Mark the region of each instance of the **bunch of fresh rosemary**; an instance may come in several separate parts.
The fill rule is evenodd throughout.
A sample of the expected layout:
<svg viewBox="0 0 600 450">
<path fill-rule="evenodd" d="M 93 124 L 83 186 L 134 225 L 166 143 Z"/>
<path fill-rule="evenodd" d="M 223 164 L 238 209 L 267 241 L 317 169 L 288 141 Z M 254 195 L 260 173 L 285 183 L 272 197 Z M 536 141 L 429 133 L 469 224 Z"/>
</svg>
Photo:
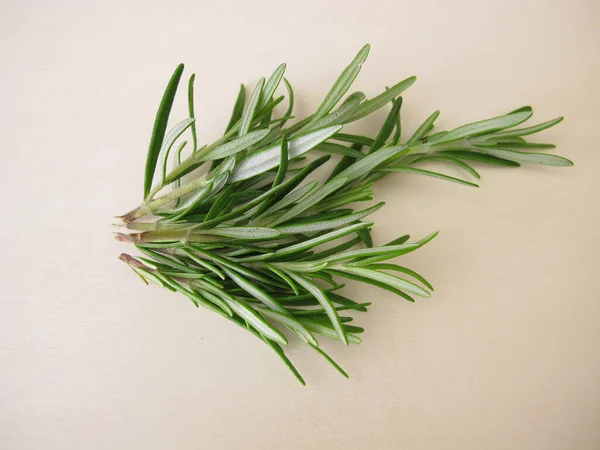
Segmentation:
<svg viewBox="0 0 600 450">
<path fill-rule="evenodd" d="M 370 234 L 373 223 L 362 220 L 383 206 L 383 202 L 356 210 L 354 204 L 372 200 L 372 184 L 390 172 L 412 172 L 476 187 L 472 182 L 421 168 L 424 163 L 437 160 L 456 166 L 475 179 L 481 178 L 469 161 L 513 167 L 525 162 L 566 167 L 573 164 L 564 158 L 530 150 L 554 148 L 550 144 L 529 143 L 523 138 L 561 122 L 562 117 L 527 128 L 514 128 L 532 117 L 531 107 L 523 107 L 502 116 L 458 127 L 454 130 L 431 133 L 439 111 L 428 117 L 409 139 L 402 140 L 400 117 L 403 91 L 414 83 L 415 76 L 398 83 L 368 101 L 362 92 L 355 92 L 344 98 L 370 50 L 366 44 L 337 80 L 315 113 L 289 126 L 294 102 L 293 88 L 284 77 L 285 64 L 280 65 L 267 80 L 261 79 L 247 99 L 242 85 L 223 137 L 212 144 L 199 147 L 194 121 L 193 74 L 188 83 L 189 116 L 166 133 L 168 119 L 184 66 L 177 67 L 167 87 L 157 113 L 146 162 L 143 203 L 120 218 L 133 234 L 117 234 L 117 239 L 132 243 L 145 256 L 120 256 L 147 284 L 149 280 L 164 288 L 182 293 L 196 306 L 202 305 L 251 332 L 274 350 L 303 384 L 304 380 L 283 352 L 287 339 L 279 328 L 286 328 L 331 363 L 343 376 L 348 375 L 320 348 L 315 335 L 339 339 L 345 344 L 358 342 L 362 328 L 349 324 L 353 318 L 341 315 L 344 310 L 365 311 L 369 303 L 359 303 L 340 294 L 342 278 L 370 283 L 414 302 L 413 296 L 429 297 L 432 287 L 420 274 L 388 260 L 413 251 L 429 242 L 437 233 L 411 243 L 407 234 L 381 246 L 374 246 Z M 343 125 L 362 119 L 390 102 L 392 108 L 375 138 L 342 133 Z M 311 174 L 330 160 L 330 154 L 342 156 L 322 182 L 310 178 Z M 282 117 L 274 118 L 274 110 L 285 98 L 275 94 L 281 82 L 287 91 L 288 107 Z M 326 154 L 316 159 L 305 158 L 308 151 Z M 186 131 L 190 133 L 192 141 L 177 142 Z M 158 196 L 169 185 L 172 189 Z M 185 149 L 190 156 L 181 158 Z"/>
</svg>

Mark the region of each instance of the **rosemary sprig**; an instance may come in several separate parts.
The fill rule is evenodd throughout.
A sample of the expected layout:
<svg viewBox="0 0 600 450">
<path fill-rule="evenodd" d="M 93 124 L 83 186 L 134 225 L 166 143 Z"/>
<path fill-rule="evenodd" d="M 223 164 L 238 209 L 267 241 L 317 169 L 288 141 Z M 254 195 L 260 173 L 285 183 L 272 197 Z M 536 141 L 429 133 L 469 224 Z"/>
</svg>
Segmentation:
<svg viewBox="0 0 600 450">
<path fill-rule="evenodd" d="M 359 343 L 362 328 L 348 324 L 353 318 L 342 315 L 344 311 L 366 311 L 370 303 L 359 303 L 340 294 L 342 278 L 373 284 L 413 302 L 415 297 L 429 297 L 434 287 L 418 273 L 390 261 L 426 245 L 437 233 L 411 243 L 407 234 L 385 245 L 374 246 L 369 232 L 375 223 L 362 221 L 385 204 L 355 209 L 355 203 L 372 200 L 372 183 L 392 172 L 412 172 L 475 187 L 480 175 L 471 162 L 517 167 L 522 163 L 569 166 L 573 163 L 563 157 L 538 152 L 555 146 L 528 142 L 523 138 L 559 124 L 561 117 L 534 126 L 518 128 L 534 114 L 528 105 L 498 117 L 464 125 L 449 131 L 432 132 L 439 111 L 432 113 L 406 142 L 401 142 L 401 95 L 417 78 L 407 78 L 369 100 L 360 91 L 346 95 L 367 57 L 370 48 L 367 44 L 343 71 L 315 113 L 286 127 L 293 114 L 294 92 L 285 75 L 286 64 L 279 65 L 270 77 L 261 79 L 248 98 L 242 84 L 224 135 L 212 144 L 198 147 L 193 100 L 194 74 L 188 82 L 188 117 L 166 132 L 171 109 L 184 66 L 178 66 L 168 84 L 157 113 L 144 172 L 144 194 L 142 204 L 118 218 L 134 233 L 117 233 L 117 240 L 133 243 L 144 256 L 134 257 L 123 253 L 120 258 L 147 284 L 151 282 L 187 297 L 196 306 L 204 306 L 254 334 L 274 350 L 303 385 L 305 381 L 282 350 L 288 340 L 281 330 L 285 329 L 312 348 L 344 376 L 348 375 L 320 348 L 317 336 L 338 339 L 345 344 Z M 393 106 L 374 138 L 344 133 L 343 126 L 373 113 L 389 103 Z M 460 178 L 423 168 L 430 161 L 443 162 L 463 170 L 468 179 Z M 330 161 L 330 154 L 343 155 L 323 183 L 310 178 L 315 170 Z M 179 144 L 169 166 L 169 152 L 186 131 L 191 132 L 191 151 L 185 160 L 181 157 L 186 141 Z M 286 90 L 289 105 L 282 117 L 275 118 L 275 108 L 286 96 L 275 97 L 281 82 Z M 325 156 L 313 160 L 304 158 L 309 151 L 323 152 Z M 161 177 L 156 176 L 157 164 L 162 160 Z"/>
</svg>

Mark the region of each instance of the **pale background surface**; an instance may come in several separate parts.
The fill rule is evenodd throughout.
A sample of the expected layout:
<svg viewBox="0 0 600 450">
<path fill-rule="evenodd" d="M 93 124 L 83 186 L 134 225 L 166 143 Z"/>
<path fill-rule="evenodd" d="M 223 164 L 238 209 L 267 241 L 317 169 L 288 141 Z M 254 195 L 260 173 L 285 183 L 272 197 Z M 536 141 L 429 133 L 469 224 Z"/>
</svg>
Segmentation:
<svg viewBox="0 0 600 450">
<path fill-rule="evenodd" d="M 0 115 L 2 130 L 2 255 L 0 267 L 0 448 L 8 450 L 43 449 L 583 449 L 600 449 L 600 315 L 598 213 L 600 34 L 600 4 L 595 1 L 422 1 L 186 2 L 59 2 L 4 0 L 0 6 Z M 111 218 L 139 202 L 146 148 L 156 106 L 174 66 L 182 61 L 197 74 L 197 111 L 201 140 L 212 140 L 224 128 L 239 82 L 253 83 L 284 60 L 301 101 L 299 113 L 315 108 L 336 76 L 365 42 L 372 43 L 371 55 L 355 85 L 371 96 L 398 80 L 417 74 L 419 81 L 405 94 L 404 128 L 411 131 L 435 108 L 443 112 L 438 124 L 444 128 L 504 113 L 525 104 L 533 104 L 539 121 L 565 114 L 565 122 L 538 139 L 558 144 L 558 152 L 577 162 L 571 169 L 528 167 L 517 170 L 484 168 L 480 190 L 415 176 L 396 176 L 381 183 L 376 194 L 389 205 L 377 213 L 374 237 L 381 243 L 407 232 L 419 237 L 439 228 L 440 236 L 426 248 L 405 258 L 406 264 L 424 273 L 436 286 L 434 298 L 413 305 L 375 288 L 356 287 L 355 297 L 376 303 L 359 321 L 367 328 L 362 345 L 348 348 L 332 344 L 327 347 L 352 376 L 346 381 L 309 350 L 294 345 L 289 353 L 309 383 L 303 389 L 266 347 L 243 331 L 163 290 L 143 286 L 116 257 L 126 247 L 112 240 Z M 384 113 L 358 127 L 372 136 Z"/>
</svg>

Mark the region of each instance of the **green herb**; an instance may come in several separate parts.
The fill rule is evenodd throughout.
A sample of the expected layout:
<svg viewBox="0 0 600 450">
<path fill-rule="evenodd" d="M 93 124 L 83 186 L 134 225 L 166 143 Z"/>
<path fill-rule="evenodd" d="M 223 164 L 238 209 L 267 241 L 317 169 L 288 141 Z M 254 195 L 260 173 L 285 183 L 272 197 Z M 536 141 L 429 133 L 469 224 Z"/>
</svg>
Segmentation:
<svg viewBox="0 0 600 450">
<path fill-rule="evenodd" d="M 282 63 L 269 78 L 261 78 L 247 100 L 243 84 L 239 91 L 225 134 L 215 142 L 199 147 L 193 100 L 194 74 L 188 79 L 188 117 L 167 132 L 169 117 L 184 67 L 178 66 L 168 84 L 157 113 L 146 161 L 142 204 L 118 218 L 132 233 L 116 233 L 117 240 L 133 243 L 144 256 L 134 257 L 123 253 L 120 258 L 147 284 L 151 282 L 188 298 L 196 307 L 203 306 L 249 331 L 272 348 L 303 385 L 305 381 L 282 350 L 289 340 L 280 330 L 287 329 L 347 378 L 346 372 L 319 346 L 318 337 L 338 339 L 344 344 L 359 343 L 362 328 L 346 324 L 353 318 L 341 315 L 341 311 L 366 311 L 369 305 L 340 294 L 342 278 L 368 283 L 389 291 L 409 301 L 431 295 L 432 285 L 417 272 L 389 261 L 426 245 L 437 233 L 412 243 L 406 234 L 384 245 L 374 245 L 370 232 L 375 223 L 362 221 L 385 204 L 355 207 L 355 203 L 372 200 L 372 183 L 392 172 L 409 172 L 476 187 L 480 176 L 472 162 L 514 167 L 527 163 L 569 167 L 573 162 L 559 156 L 538 152 L 555 146 L 528 142 L 523 138 L 558 124 L 562 117 L 529 127 L 515 128 L 531 118 L 533 109 L 525 106 L 505 115 L 464 125 L 449 131 L 432 132 L 439 112 L 432 113 L 406 142 L 401 142 L 400 111 L 403 99 L 400 95 L 417 80 L 411 76 L 369 100 L 360 92 L 348 93 L 371 49 L 367 44 L 343 71 L 315 112 L 286 128 L 287 121 L 293 118 L 294 93 Z M 342 132 L 344 125 L 367 116 L 390 103 L 391 108 L 380 129 L 370 137 Z M 432 161 L 446 163 L 464 171 L 465 179 L 421 167 Z M 333 165 L 326 180 L 312 179 L 315 170 L 330 160 L 330 154 L 340 155 L 340 161 Z M 286 112 L 278 118 L 276 107 L 285 97 L 275 95 L 282 82 L 288 98 Z M 183 157 L 185 132 L 191 133 L 187 157 Z M 319 159 L 306 158 L 310 151 L 329 153 Z M 156 167 L 162 157 L 162 177 L 155 177 Z M 174 146 L 176 156 L 168 158 Z"/>
</svg>

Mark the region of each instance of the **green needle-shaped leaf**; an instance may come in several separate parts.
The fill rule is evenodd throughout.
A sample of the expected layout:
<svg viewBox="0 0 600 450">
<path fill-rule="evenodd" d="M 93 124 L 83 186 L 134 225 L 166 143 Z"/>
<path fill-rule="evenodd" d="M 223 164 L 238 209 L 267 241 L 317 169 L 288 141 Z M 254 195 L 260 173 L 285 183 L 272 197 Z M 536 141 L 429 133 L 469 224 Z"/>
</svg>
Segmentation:
<svg viewBox="0 0 600 450">
<path fill-rule="evenodd" d="M 327 258 L 321 261 L 324 261 L 330 263 L 351 259 L 378 256 L 386 256 L 386 259 L 403 255 L 411 252 L 419 248 L 419 244 L 403 244 L 401 245 L 394 245 L 361 249 L 338 253 Z"/>
<path fill-rule="evenodd" d="M 229 132 L 233 128 L 236 123 L 238 123 L 242 116 L 244 110 L 245 100 L 245 88 L 243 84 L 241 84 L 240 87 L 229 122 L 226 128 L 225 133 Z"/>
<path fill-rule="evenodd" d="M 493 165 L 505 166 L 510 167 L 518 167 L 521 165 L 519 163 L 495 157 L 490 155 L 473 152 L 469 150 L 445 150 L 438 153 L 465 160 L 478 162 Z"/>
<path fill-rule="evenodd" d="M 305 261 L 293 262 L 289 261 L 291 262 L 273 263 L 273 265 L 277 265 L 281 268 L 296 273 L 309 273 L 318 272 L 326 268 L 328 264 L 327 262 L 315 261 Z M 313 274 L 312 276 L 317 276 L 317 274 Z"/>
<path fill-rule="evenodd" d="M 188 109 L 189 117 L 195 120 L 194 101 L 194 88 L 195 74 L 191 74 L 188 84 Z M 192 152 L 196 151 L 197 147 L 197 135 L 195 122 L 193 122 L 191 126 L 192 141 L 193 147 Z"/>
<path fill-rule="evenodd" d="M 387 167 L 381 170 L 388 172 L 409 172 L 433 177 L 473 187 L 480 187 L 476 184 L 454 177 L 440 173 L 427 170 L 410 167 Z"/>
<path fill-rule="evenodd" d="M 393 138 L 391 142 L 392 145 L 398 145 L 400 142 L 401 136 L 402 134 L 401 117 L 399 112 L 396 118 L 396 120 L 395 129 Z M 398 104 L 402 105 L 403 97 L 399 96 L 396 100 L 393 100 L 394 105 Z"/>
<path fill-rule="evenodd" d="M 238 136 L 244 136 L 249 130 L 253 119 L 255 114 L 265 81 L 265 79 L 261 78 L 258 83 L 253 92 L 245 108 L 241 120 L 240 128 Z"/>
<path fill-rule="evenodd" d="M 217 295 L 207 290 L 203 290 L 199 289 L 200 293 L 196 292 L 197 295 L 200 295 L 225 311 L 229 316 L 233 316 L 233 311 L 225 301 Z"/>
<path fill-rule="evenodd" d="M 430 115 L 424 122 L 415 132 L 407 142 L 407 145 L 412 145 L 420 141 L 427 133 L 430 130 L 440 113 L 439 111 L 436 111 Z"/>
<path fill-rule="evenodd" d="M 362 66 L 368 55 L 370 48 L 369 43 L 361 49 L 350 64 L 345 69 L 336 81 L 319 107 L 313 116 L 313 120 L 316 121 L 320 119 L 330 112 L 341 99 L 348 90 L 360 71 Z"/>
<path fill-rule="evenodd" d="M 310 257 L 310 260 L 321 260 L 353 247 L 361 241 L 360 237 L 356 237 L 343 243 L 318 253 L 316 253 Z"/>
<path fill-rule="evenodd" d="M 320 221 L 312 223 L 308 223 L 299 225 L 294 225 L 279 227 L 278 230 L 283 234 L 302 234 L 318 232 L 339 227 L 344 226 L 361 219 L 371 214 L 381 208 L 385 203 L 382 202 L 378 204 L 359 212 L 346 215 L 336 219 Z"/>
<path fill-rule="evenodd" d="M 421 247 L 425 245 L 435 238 L 438 234 L 440 232 L 436 231 L 434 232 L 433 232 L 424 238 L 418 241 L 417 244 L 420 248 Z"/>
<path fill-rule="evenodd" d="M 163 172 L 162 183 L 166 178 L 166 166 L 171 149 L 176 141 L 183 133 L 189 127 L 194 124 L 195 118 L 189 118 L 180 122 L 171 129 L 168 134 L 164 137 L 162 148 L 161 146 L 160 154 L 163 155 Z"/>
<path fill-rule="evenodd" d="M 460 140 L 469 137 L 477 136 L 482 134 L 495 132 L 501 130 L 515 126 L 526 121 L 532 116 L 532 111 L 528 111 L 518 112 L 481 121 L 471 123 L 454 129 L 435 141 L 435 145 Z"/>
<path fill-rule="evenodd" d="M 267 263 L 266 266 L 270 270 L 277 275 L 287 283 L 296 295 L 298 297 L 299 293 L 297 286 L 289 276 L 287 275 L 282 271 L 276 267 L 272 265 Z"/>
<path fill-rule="evenodd" d="M 522 152 L 504 149 L 496 149 L 480 147 L 475 147 L 476 150 L 496 157 L 515 162 L 531 164 L 537 164 L 562 167 L 567 166 L 572 166 L 573 162 L 563 157 L 544 153 Z"/>
<path fill-rule="evenodd" d="M 223 280 L 225 280 L 225 276 L 222 271 L 212 264 L 207 261 L 197 257 L 192 253 L 188 250 L 184 249 L 185 254 L 196 263 L 203 267 L 212 272 L 216 275 Z"/>
<path fill-rule="evenodd" d="M 397 126 L 398 119 L 400 114 L 400 110 L 402 105 L 402 99 L 401 97 L 396 101 L 394 102 L 390 112 L 387 117 L 374 142 L 369 151 L 369 153 L 373 152 L 377 150 L 382 147 L 390 136 L 393 131 Z M 399 136 L 395 139 L 396 143 L 393 145 L 396 145 L 399 140 Z"/>
<path fill-rule="evenodd" d="M 278 186 L 284 179 L 287 172 L 288 164 L 289 160 L 288 149 L 288 142 L 285 136 L 281 138 L 280 149 L 280 162 L 278 170 L 274 180 L 272 184 L 272 188 Z"/>
<path fill-rule="evenodd" d="M 346 378 L 349 378 L 349 376 L 332 358 L 320 348 L 316 345 L 310 344 L 311 347 L 318 353 L 328 361 L 340 374 Z"/>
<path fill-rule="evenodd" d="M 366 136 L 356 135 L 344 133 L 336 133 L 332 138 L 332 139 L 344 142 L 349 142 L 349 143 L 362 145 L 370 147 L 374 145 L 374 140 Z"/>
<path fill-rule="evenodd" d="M 279 66 L 276 69 L 268 80 L 265 84 L 262 92 L 260 102 L 257 111 L 262 111 L 269 101 L 274 94 L 282 79 L 284 75 L 287 65 L 284 63 Z"/>
<path fill-rule="evenodd" d="M 152 186 L 152 182 L 166 130 L 170 113 L 179 82 L 185 66 L 181 63 L 176 69 L 171 78 L 164 93 L 155 118 L 152 134 L 148 150 L 145 168 L 144 185 L 143 195 L 144 199 L 148 196 Z"/>
<path fill-rule="evenodd" d="M 325 310 L 321 308 L 313 308 L 315 309 L 297 310 L 292 311 L 292 314 L 296 316 L 306 316 L 317 315 L 325 314 Z M 368 306 L 371 306 L 371 303 L 363 303 L 361 304 L 356 304 L 341 306 L 335 306 L 337 311 L 351 310 L 355 310 L 366 311 Z M 333 303 L 337 303 L 334 299 L 332 294 L 328 294 Z M 340 318 L 343 322 L 342 318 Z"/>
<path fill-rule="evenodd" d="M 228 187 L 224 189 L 222 193 L 218 196 L 208 212 L 205 217 L 204 221 L 211 220 L 219 216 L 224 210 L 228 209 L 228 205 L 230 205 L 231 199 L 230 195 L 233 190 L 233 186 L 229 185 Z"/>
<path fill-rule="evenodd" d="M 399 272 L 404 273 L 411 276 L 419 281 L 426 286 L 429 290 L 434 291 L 433 287 L 426 279 L 416 272 L 406 267 L 400 266 L 394 264 L 378 263 L 369 265 L 365 268 L 376 270 L 390 270 Z"/>
<path fill-rule="evenodd" d="M 375 280 L 393 287 L 400 290 L 424 297 L 430 297 L 430 293 L 417 285 L 401 278 L 374 270 L 365 268 L 346 265 L 341 266 L 343 267 L 338 267 L 337 270 L 357 275 Z"/>
<path fill-rule="evenodd" d="M 287 339 L 276 329 L 270 325 L 255 311 L 244 303 L 239 300 L 233 301 L 225 299 L 230 308 L 239 316 L 246 321 L 260 333 L 267 338 L 279 344 L 283 345 L 287 345 Z"/>
<path fill-rule="evenodd" d="M 284 76 L 283 80 L 288 96 L 288 108 L 283 116 L 285 119 L 281 121 L 280 125 L 278 125 L 282 128 L 284 126 L 288 119 L 292 117 L 292 115 L 294 104 L 294 94 L 293 89 L 291 85 Z"/>
<path fill-rule="evenodd" d="M 362 242 L 369 248 L 373 247 L 374 243 L 369 229 L 365 228 L 357 231 L 357 235 Z"/>
<path fill-rule="evenodd" d="M 439 161 L 448 162 L 462 169 L 477 179 L 481 178 L 478 172 L 474 168 L 460 160 L 443 154 L 439 155 L 434 154 L 432 155 L 427 155 L 422 158 L 414 162 L 413 164 L 421 162 L 434 161 Z"/>
<path fill-rule="evenodd" d="M 519 129 L 515 129 L 498 132 L 493 134 L 495 138 L 501 137 L 505 137 L 524 136 L 534 134 L 549 128 L 561 122 L 565 118 L 561 116 L 555 119 L 533 126 Z"/>
<path fill-rule="evenodd" d="M 301 286 L 313 295 L 319 302 L 325 311 L 341 341 L 346 345 L 348 345 L 348 339 L 336 310 L 324 291 L 306 277 L 301 275 L 298 275 L 292 272 L 287 272 L 289 276 Z"/>
<path fill-rule="evenodd" d="M 286 314 L 286 310 L 271 296 L 257 286 L 231 270 L 225 268 L 224 271 L 237 285 L 249 294 L 260 301 L 265 305 L 273 310 Z"/>
<path fill-rule="evenodd" d="M 362 103 L 351 117 L 347 121 L 347 123 L 358 120 L 371 114 L 390 102 L 401 94 L 405 90 L 409 88 L 416 81 L 416 77 L 412 76 L 398 83 L 385 91 L 381 94 L 373 98 Z"/>
<path fill-rule="evenodd" d="M 407 234 L 399 237 L 387 243 L 385 246 L 399 245 L 403 244 L 409 240 L 410 239 L 410 235 Z"/>
<path fill-rule="evenodd" d="M 303 378 L 299 372 L 296 368 L 287 357 L 284 352 L 282 348 L 277 344 L 270 341 L 266 339 L 264 339 L 267 344 L 277 353 L 280 358 L 301 384 L 305 386 L 306 384 Z"/>
</svg>

